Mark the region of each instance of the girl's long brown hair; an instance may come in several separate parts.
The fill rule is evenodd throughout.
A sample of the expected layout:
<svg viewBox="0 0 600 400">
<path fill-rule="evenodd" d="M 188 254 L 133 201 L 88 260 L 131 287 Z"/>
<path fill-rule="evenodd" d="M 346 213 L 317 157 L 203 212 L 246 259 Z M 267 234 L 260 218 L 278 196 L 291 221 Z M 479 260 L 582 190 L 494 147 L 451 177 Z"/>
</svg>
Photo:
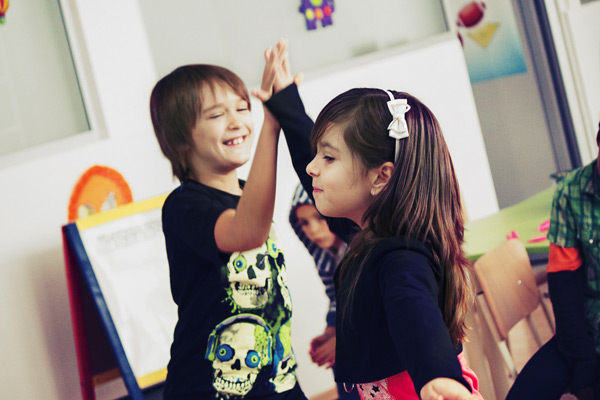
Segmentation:
<svg viewBox="0 0 600 400">
<path fill-rule="evenodd" d="M 392 178 L 383 191 L 375 197 L 373 202 L 365 214 L 363 221 L 366 228 L 356 235 L 339 267 L 338 286 L 338 307 L 342 321 L 349 322 L 351 313 L 353 295 L 366 258 L 377 242 L 389 237 L 404 236 L 427 244 L 442 268 L 444 276 L 444 287 L 439 289 L 445 294 L 442 313 L 455 346 L 466 337 L 465 317 L 471 297 L 468 280 L 470 265 L 462 249 L 464 230 L 463 213 L 459 188 L 451 158 L 437 120 L 431 111 L 416 98 L 407 93 L 392 91 L 394 97 L 406 99 L 411 108 L 405 115 L 410 137 L 400 140 L 398 158 Z M 365 171 L 388 161 L 394 162 L 395 140 L 389 137 L 387 127 L 392 118 L 387 106 L 388 94 L 380 89 L 359 88 L 350 90 L 334 98 L 320 113 L 315 123 L 310 141 L 314 147 L 328 128 L 333 124 L 343 127 L 345 141 L 356 159 L 360 161 Z"/>
</svg>

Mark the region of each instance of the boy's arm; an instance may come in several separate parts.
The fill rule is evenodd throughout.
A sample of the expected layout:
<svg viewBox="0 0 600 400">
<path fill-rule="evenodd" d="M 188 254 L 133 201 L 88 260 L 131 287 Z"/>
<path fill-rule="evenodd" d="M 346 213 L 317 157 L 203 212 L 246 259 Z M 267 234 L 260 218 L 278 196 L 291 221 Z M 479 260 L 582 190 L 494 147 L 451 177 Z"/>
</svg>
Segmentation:
<svg viewBox="0 0 600 400">
<path fill-rule="evenodd" d="M 585 387 L 593 381 L 596 370 L 596 359 L 593 340 L 588 331 L 584 311 L 584 290 L 586 283 L 585 270 L 579 251 L 579 242 L 577 238 L 578 226 L 578 220 L 572 212 L 570 189 L 569 185 L 564 180 L 558 183 L 553 200 L 550 228 L 547 236 L 550 241 L 549 257 L 547 269 L 549 291 L 556 323 L 556 334 L 557 342 L 560 352 L 568 359 L 572 372 L 571 386 L 574 391 Z"/>
<path fill-rule="evenodd" d="M 549 291 L 556 323 L 556 334 L 559 350 L 567 358 L 572 369 L 571 389 L 575 391 L 594 384 L 597 371 L 597 359 L 592 338 L 587 329 L 584 311 L 585 268 L 581 263 L 577 249 L 560 247 L 551 243 L 550 248 L 548 268 L 548 281 Z"/>
<path fill-rule="evenodd" d="M 221 252 L 231 252 L 248 250 L 259 247 L 267 241 L 273 217 L 275 197 L 277 153 L 280 128 L 277 122 L 264 106 L 264 121 L 258 141 L 247 181 L 236 209 L 228 209 L 221 214 L 216 223 L 214 231 L 216 244 Z M 275 64 L 280 63 L 283 56 L 283 51 L 280 46 L 273 49 L 268 49 L 265 53 L 266 63 L 265 70 L 272 68 Z M 264 73 L 261 85 L 261 90 L 270 90 L 273 86 L 274 76 Z"/>
</svg>

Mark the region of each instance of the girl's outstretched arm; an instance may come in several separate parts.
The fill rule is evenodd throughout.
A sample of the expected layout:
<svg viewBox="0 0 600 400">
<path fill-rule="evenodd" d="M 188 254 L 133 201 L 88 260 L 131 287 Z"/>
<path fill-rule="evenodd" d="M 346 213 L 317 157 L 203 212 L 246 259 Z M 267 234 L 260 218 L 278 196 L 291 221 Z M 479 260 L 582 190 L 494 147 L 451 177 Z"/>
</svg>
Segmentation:
<svg viewBox="0 0 600 400">
<path fill-rule="evenodd" d="M 383 308 L 388 325 L 389 333 L 398 352 L 413 382 L 416 393 L 422 393 L 422 389 L 429 383 L 439 378 L 450 379 L 470 393 L 471 387 L 464 377 L 457 350 L 452 341 L 439 306 L 439 290 L 435 271 L 440 268 L 430 251 L 422 244 L 402 238 L 394 238 L 385 242 L 397 250 L 391 251 L 374 250 L 366 263 L 375 267 L 379 290 L 382 298 Z M 411 249 L 406 251 L 402 247 Z"/>
<path fill-rule="evenodd" d="M 228 209 L 220 215 L 216 223 L 214 232 L 217 246 L 221 251 L 226 252 L 242 251 L 252 249 L 264 244 L 267 239 L 271 225 L 274 211 L 276 176 L 277 152 L 280 127 L 275 119 L 264 106 L 265 115 L 263 124 L 246 184 L 236 209 Z M 272 68 L 275 64 L 280 63 L 283 53 L 280 47 L 268 51 L 266 58 L 266 68 Z M 260 88 L 266 91 L 273 87 L 274 79 L 273 75 L 265 74 Z"/>
</svg>

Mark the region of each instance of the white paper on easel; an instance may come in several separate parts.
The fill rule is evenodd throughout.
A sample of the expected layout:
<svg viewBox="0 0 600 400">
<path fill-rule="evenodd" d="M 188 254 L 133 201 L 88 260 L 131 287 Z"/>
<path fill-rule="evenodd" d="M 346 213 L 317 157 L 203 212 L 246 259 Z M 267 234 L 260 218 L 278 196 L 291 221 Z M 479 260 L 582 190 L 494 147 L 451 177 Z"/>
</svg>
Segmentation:
<svg viewBox="0 0 600 400">
<path fill-rule="evenodd" d="M 170 357 L 169 351 L 177 318 L 177 308 L 171 296 L 169 281 L 169 272 L 161 221 L 161 208 L 135 214 L 82 230 L 80 235 L 129 362 L 136 378 L 158 371 L 166 367 Z"/>
</svg>

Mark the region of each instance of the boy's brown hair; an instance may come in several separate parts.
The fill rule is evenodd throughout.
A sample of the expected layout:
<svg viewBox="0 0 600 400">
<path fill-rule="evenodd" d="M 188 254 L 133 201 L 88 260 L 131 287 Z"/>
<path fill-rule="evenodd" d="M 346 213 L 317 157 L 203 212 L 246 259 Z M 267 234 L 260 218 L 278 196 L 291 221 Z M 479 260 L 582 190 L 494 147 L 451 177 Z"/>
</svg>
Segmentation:
<svg viewBox="0 0 600 400">
<path fill-rule="evenodd" d="M 174 175 L 182 182 L 189 178 L 189 168 L 187 164 L 187 157 L 189 149 L 192 144 L 191 132 L 202 110 L 202 94 L 204 89 L 214 90 L 216 86 L 228 87 L 248 103 L 250 110 L 250 100 L 247 88 L 241 79 L 236 74 L 225 68 L 213 65 L 203 64 L 193 64 L 179 67 L 158 81 L 152 91 L 150 99 L 150 112 L 155 134 L 163 153 L 170 161 Z"/>
</svg>

